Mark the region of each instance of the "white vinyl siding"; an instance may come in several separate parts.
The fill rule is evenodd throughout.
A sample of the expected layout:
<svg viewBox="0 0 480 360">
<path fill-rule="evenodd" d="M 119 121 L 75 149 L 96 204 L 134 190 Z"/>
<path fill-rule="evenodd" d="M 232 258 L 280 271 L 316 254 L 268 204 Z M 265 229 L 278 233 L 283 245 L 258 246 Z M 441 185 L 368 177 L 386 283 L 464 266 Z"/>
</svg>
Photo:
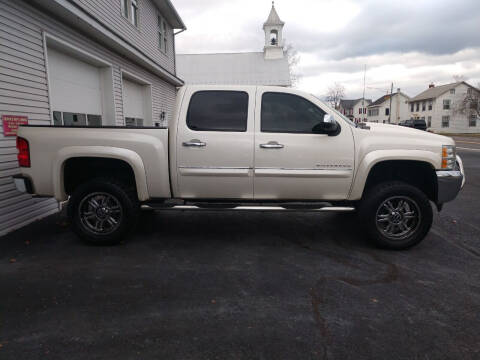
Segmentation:
<svg viewBox="0 0 480 360">
<path fill-rule="evenodd" d="M 174 57 L 174 47 L 168 45 L 167 54 L 163 53 L 158 46 L 152 44 L 158 44 L 158 36 L 157 15 L 159 11 L 152 0 L 138 0 L 138 28 L 132 25 L 129 18 L 125 18 L 122 14 L 122 4 L 121 0 L 72 0 L 78 5 L 94 16 L 128 41 L 133 44 L 152 59 L 170 72 L 174 73 L 175 69 Z M 173 31 L 169 30 L 167 33 L 168 44 L 173 44 L 174 38 Z"/>
<path fill-rule="evenodd" d="M 55 36 L 87 53 L 111 63 L 110 72 L 110 79 L 113 89 L 110 94 L 113 98 L 111 119 L 105 118 L 105 124 L 122 126 L 125 124 L 123 108 L 122 71 L 127 71 L 148 81 L 152 100 L 150 117 L 158 121 L 164 112 L 169 116 L 173 114 L 176 92 L 175 87 L 123 57 L 96 43 L 89 38 L 33 7 L 28 2 L 20 0 L 14 1 L 0 0 L 0 84 L 0 115 L 19 115 L 28 116 L 29 124 L 36 125 L 51 125 L 51 111 L 49 101 L 47 74 L 42 32 Z M 58 211 L 58 204 L 54 199 L 34 198 L 27 194 L 18 192 L 14 186 L 12 176 L 19 173 L 14 137 L 4 137 L 2 128 L 0 125 L 0 235 L 3 235 L 30 222 Z M 155 42 L 157 42 L 156 10 L 154 8 L 152 26 Z M 110 6 L 117 1 L 99 1 L 99 6 Z M 120 10 L 120 2 L 118 2 L 117 14 L 122 20 Z M 148 1 L 143 0 L 138 2 L 140 6 Z M 157 51 L 159 47 L 149 46 Z M 128 27 L 138 32 L 132 25 Z M 97 4 L 91 0 L 91 4 Z"/>
<path fill-rule="evenodd" d="M 43 39 L 40 31 L 36 31 L 29 23 L 25 24 L 22 13 L 14 8 L 10 8 L 3 0 L 0 4 L 1 10 L 0 15 L 0 115 L 18 115 L 27 116 L 30 124 L 50 125 L 50 119 L 47 82 L 43 49 Z M 16 191 L 12 176 L 19 173 L 15 137 L 4 137 L 3 132 L 3 126 L 0 125 L 0 236 L 42 217 L 46 216 L 58 211 L 58 204 L 54 199 L 33 198 L 29 195 Z"/>
</svg>

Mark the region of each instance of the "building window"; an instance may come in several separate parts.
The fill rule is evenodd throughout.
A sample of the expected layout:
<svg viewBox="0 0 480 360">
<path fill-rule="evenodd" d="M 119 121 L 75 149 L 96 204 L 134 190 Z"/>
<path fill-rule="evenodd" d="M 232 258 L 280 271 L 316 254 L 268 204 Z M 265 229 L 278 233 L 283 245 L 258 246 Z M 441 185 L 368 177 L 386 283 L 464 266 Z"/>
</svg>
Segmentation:
<svg viewBox="0 0 480 360">
<path fill-rule="evenodd" d="M 138 12 L 138 0 L 120 0 L 121 2 L 121 8 L 122 16 L 129 20 L 134 26 L 138 27 L 138 20 L 139 16 Z"/>
<path fill-rule="evenodd" d="M 274 46 L 278 45 L 278 31 L 276 30 L 272 30 L 270 33 L 270 43 L 273 47 Z"/>
<path fill-rule="evenodd" d="M 445 110 L 449 110 L 450 108 L 451 100 L 447 99 L 443 100 L 443 109 Z"/>
<path fill-rule="evenodd" d="M 129 0 L 121 0 L 121 7 L 122 15 L 126 18 L 128 19 L 129 17 L 129 10 L 128 12 L 129 4 Z"/>
<path fill-rule="evenodd" d="M 102 126 L 102 116 L 100 115 L 67 112 L 53 111 L 53 118 L 55 126 L 88 126 L 97 127 Z"/>
<path fill-rule="evenodd" d="M 125 126 L 128 127 L 142 127 L 144 123 L 144 120 L 140 118 L 125 117 Z"/>
<path fill-rule="evenodd" d="M 433 116 L 428 116 L 427 121 L 427 127 L 431 127 L 432 117 Z"/>
<path fill-rule="evenodd" d="M 449 126 L 450 116 L 442 116 L 442 128 L 448 128 Z"/>
<path fill-rule="evenodd" d="M 430 100 L 428 103 L 428 109 L 429 111 L 432 110 L 433 106 L 433 101 Z"/>
<path fill-rule="evenodd" d="M 418 101 L 416 104 L 416 110 L 418 113 L 420 104 Z"/>
<path fill-rule="evenodd" d="M 470 95 L 473 93 L 473 89 L 472 88 L 468 88 L 467 90 L 467 94 Z"/>
<path fill-rule="evenodd" d="M 426 102 L 423 102 L 422 105 L 422 111 L 426 111 Z"/>
<path fill-rule="evenodd" d="M 137 0 L 130 0 L 131 2 L 131 19 L 130 19 L 133 25 L 137 27 L 138 25 L 138 5 Z"/>
<path fill-rule="evenodd" d="M 479 103 L 478 99 L 472 99 L 470 102 L 470 109 L 478 109 L 478 103 Z"/>
<path fill-rule="evenodd" d="M 411 105 L 410 108 L 411 108 L 411 112 L 414 112 L 414 103 L 409 104 Z"/>
<path fill-rule="evenodd" d="M 476 115 L 471 115 L 470 119 L 469 120 L 469 127 L 476 127 L 476 122 L 477 118 Z"/>
<path fill-rule="evenodd" d="M 158 18 L 158 23 L 157 23 L 159 39 L 159 47 L 162 52 L 167 53 L 168 48 L 167 31 L 167 24 L 165 20 L 159 15 Z"/>
<path fill-rule="evenodd" d="M 390 109 L 389 108 L 385 108 L 385 114 L 387 117 L 390 113 Z"/>
<path fill-rule="evenodd" d="M 450 89 L 450 94 L 454 95 L 455 93 L 455 89 Z"/>
</svg>

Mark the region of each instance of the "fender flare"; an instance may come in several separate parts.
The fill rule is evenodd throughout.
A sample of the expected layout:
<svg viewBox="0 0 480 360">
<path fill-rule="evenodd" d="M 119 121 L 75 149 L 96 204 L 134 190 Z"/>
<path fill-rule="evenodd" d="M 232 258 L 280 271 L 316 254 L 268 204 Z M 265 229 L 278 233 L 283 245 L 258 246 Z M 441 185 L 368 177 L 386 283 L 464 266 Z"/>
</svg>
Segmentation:
<svg viewBox="0 0 480 360">
<path fill-rule="evenodd" d="M 349 200 L 357 200 L 361 199 L 368 177 L 372 168 L 377 164 L 386 161 L 397 160 L 422 162 L 427 163 L 435 170 L 441 162 L 441 155 L 433 152 L 422 150 L 376 150 L 368 153 L 360 162 L 354 177 L 349 197 Z"/>
<path fill-rule="evenodd" d="M 132 169 L 134 174 L 137 193 L 139 201 L 144 201 L 149 199 L 149 194 L 147 185 L 145 168 L 141 157 L 134 151 L 122 148 L 98 146 L 72 146 L 63 148 L 57 153 L 53 162 L 52 175 L 54 190 L 54 197 L 59 201 L 65 201 L 67 198 L 64 185 L 64 167 L 67 160 L 74 158 L 84 157 L 101 158 L 105 158 L 121 160 L 127 163 Z"/>
</svg>

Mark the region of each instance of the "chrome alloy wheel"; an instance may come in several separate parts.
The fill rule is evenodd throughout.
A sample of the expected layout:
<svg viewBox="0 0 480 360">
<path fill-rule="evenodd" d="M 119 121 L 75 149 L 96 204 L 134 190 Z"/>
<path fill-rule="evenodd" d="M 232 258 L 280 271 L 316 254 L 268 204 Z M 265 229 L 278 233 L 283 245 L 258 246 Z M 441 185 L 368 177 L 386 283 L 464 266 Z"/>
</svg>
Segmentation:
<svg viewBox="0 0 480 360">
<path fill-rule="evenodd" d="M 102 192 L 97 192 L 86 195 L 81 201 L 78 209 L 81 222 L 84 227 L 95 234 L 102 235 L 107 235 L 115 231 L 120 225 L 122 220 L 123 214 L 122 206 L 117 198 L 110 194 Z"/>
<path fill-rule="evenodd" d="M 376 225 L 378 230 L 385 236 L 393 240 L 401 240 L 406 238 L 413 234 L 418 228 L 421 222 L 421 215 L 419 207 L 415 201 L 406 196 L 396 196 L 386 199 L 379 207 L 376 214 Z"/>
</svg>

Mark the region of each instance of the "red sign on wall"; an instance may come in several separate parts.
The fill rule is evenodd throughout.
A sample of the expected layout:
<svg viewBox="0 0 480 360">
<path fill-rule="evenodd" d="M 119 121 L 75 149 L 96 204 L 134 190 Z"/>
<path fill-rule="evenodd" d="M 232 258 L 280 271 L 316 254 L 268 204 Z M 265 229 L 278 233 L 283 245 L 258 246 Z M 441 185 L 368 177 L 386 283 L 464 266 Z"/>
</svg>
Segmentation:
<svg viewBox="0 0 480 360">
<path fill-rule="evenodd" d="M 28 124 L 28 117 L 24 116 L 10 115 L 2 115 L 2 119 L 4 136 L 16 136 L 17 134 L 18 128 L 20 125 L 24 125 Z"/>
</svg>

